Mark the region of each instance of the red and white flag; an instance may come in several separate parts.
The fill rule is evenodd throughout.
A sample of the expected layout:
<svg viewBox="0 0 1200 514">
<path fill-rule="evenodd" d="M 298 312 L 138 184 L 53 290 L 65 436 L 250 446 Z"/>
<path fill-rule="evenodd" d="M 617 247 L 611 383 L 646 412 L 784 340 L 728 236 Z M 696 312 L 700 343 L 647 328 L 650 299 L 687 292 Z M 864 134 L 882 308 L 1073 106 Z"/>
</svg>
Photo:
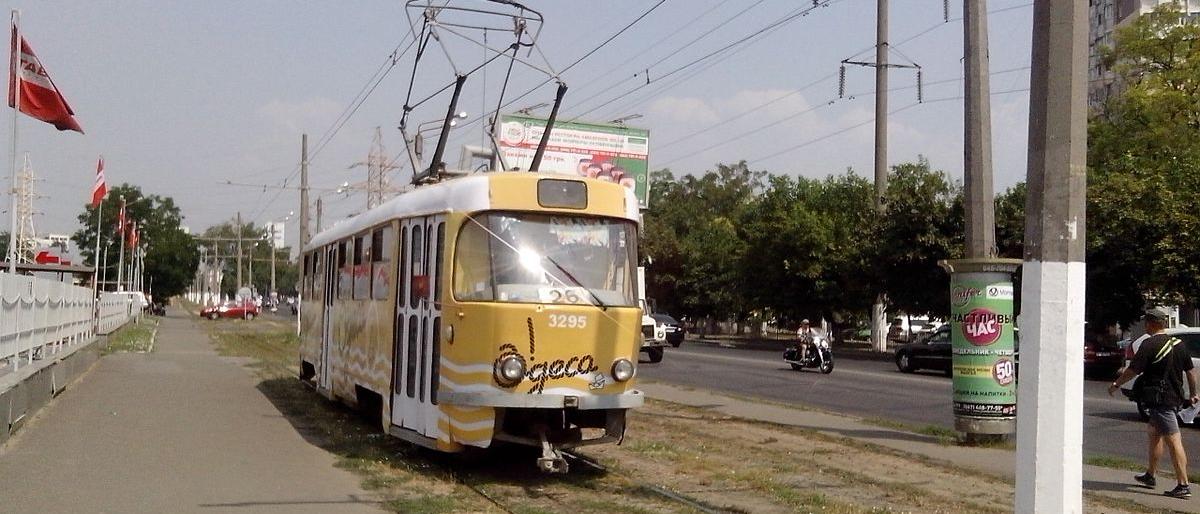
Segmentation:
<svg viewBox="0 0 1200 514">
<path fill-rule="evenodd" d="M 36 119 L 52 124 L 59 130 L 71 130 L 83 133 L 82 129 L 73 117 L 74 113 L 51 79 L 25 39 L 21 36 L 19 48 L 17 27 L 14 23 L 12 27 L 9 96 L 9 107 L 18 107 L 17 96 L 19 92 L 19 111 Z"/>
<path fill-rule="evenodd" d="M 101 156 L 98 162 L 95 182 L 92 194 L 92 207 L 94 208 L 98 207 L 106 195 L 107 191 L 103 172 L 104 164 L 103 158 Z"/>
</svg>

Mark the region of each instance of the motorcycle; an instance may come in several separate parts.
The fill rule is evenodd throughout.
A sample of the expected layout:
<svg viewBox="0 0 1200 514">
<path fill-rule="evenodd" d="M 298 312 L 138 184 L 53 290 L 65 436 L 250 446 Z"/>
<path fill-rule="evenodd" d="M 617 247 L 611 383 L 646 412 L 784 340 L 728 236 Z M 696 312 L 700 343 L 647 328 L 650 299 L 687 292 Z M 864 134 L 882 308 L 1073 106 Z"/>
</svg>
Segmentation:
<svg viewBox="0 0 1200 514">
<path fill-rule="evenodd" d="M 811 342 L 799 342 L 794 346 L 784 351 L 783 360 L 791 365 L 792 369 L 797 371 L 807 368 L 816 368 L 823 374 L 831 373 L 834 366 L 831 347 L 826 337 L 818 335 L 813 337 Z M 808 344 L 807 353 L 801 359 L 800 344 Z"/>
</svg>

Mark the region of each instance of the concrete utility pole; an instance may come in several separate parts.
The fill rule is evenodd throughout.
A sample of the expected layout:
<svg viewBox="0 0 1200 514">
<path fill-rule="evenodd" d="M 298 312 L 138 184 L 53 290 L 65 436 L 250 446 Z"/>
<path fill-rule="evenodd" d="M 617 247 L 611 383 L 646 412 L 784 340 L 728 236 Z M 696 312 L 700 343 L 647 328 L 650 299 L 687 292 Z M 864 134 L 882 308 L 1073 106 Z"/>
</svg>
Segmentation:
<svg viewBox="0 0 1200 514">
<path fill-rule="evenodd" d="M 315 226 L 318 233 L 321 229 L 322 205 L 322 199 L 318 197 L 316 201 L 316 209 Z"/>
<path fill-rule="evenodd" d="M 274 295 L 276 288 L 276 258 L 275 254 L 276 252 L 274 244 L 275 238 L 275 225 L 273 222 L 270 226 L 270 248 L 271 254 L 270 259 L 271 273 L 270 290 L 267 295 Z"/>
<path fill-rule="evenodd" d="M 1026 216 L 1023 271 L 1022 378 L 1019 384 L 1019 396 L 1025 399 L 1018 420 L 1015 513 L 1082 513 L 1082 369 L 1084 328 L 1086 157 L 1088 3 L 1075 0 L 1037 0 L 1034 5 Z"/>
<path fill-rule="evenodd" d="M 876 79 L 875 150 L 874 148 L 875 190 L 874 207 L 881 218 L 886 212 L 886 197 L 888 174 L 887 160 L 888 62 L 888 0 L 877 0 L 877 36 L 875 69 Z M 871 315 L 871 339 L 873 348 L 880 353 L 886 351 L 887 341 L 887 323 L 885 309 L 886 298 L 881 292 L 872 306 Z"/>
<path fill-rule="evenodd" d="M 300 229 L 299 240 L 301 253 L 308 242 L 311 235 L 309 229 L 309 202 L 308 169 L 307 134 L 302 134 L 302 144 L 300 169 L 301 175 L 300 198 Z"/>
<path fill-rule="evenodd" d="M 243 285 L 242 276 L 242 223 L 240 213 L 239 211 L 236 218 L 236 236 L 237 242 L 236 269 L 236 291 L 240 291 Z"/>
<path fill-rule="evenodd" d="M 966 258 L 988 258 L 996 256 L 992 164 L 987 4 L 986 0 L 964 1 L 965 109 L 965 164 L 964 187 L 966 194 Z"/>
</svg>

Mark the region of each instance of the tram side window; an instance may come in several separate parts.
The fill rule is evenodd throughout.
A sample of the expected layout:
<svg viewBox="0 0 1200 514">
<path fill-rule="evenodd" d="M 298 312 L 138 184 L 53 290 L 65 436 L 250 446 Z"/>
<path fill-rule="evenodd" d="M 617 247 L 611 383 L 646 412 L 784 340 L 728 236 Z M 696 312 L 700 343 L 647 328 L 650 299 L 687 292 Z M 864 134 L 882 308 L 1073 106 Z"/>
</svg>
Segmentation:
<svg viewBox="0 0 1200 514">
<path fill-rule="evenodd" d="M 318 249 L 311 254 L 312 268 L 312 279 L 310 285 L 310 293 L 309 298 L 315 300 L 319 300 L 324 291 L 324 271 L 321 265 L 323 249 Z"/>
<path fill-rule="evenodd" d="M 486 223 L 486 218 L 478 221 L 474 218 L 468 218 L 461 229 L 455 247 L 453 285 L 455 298 L 465 301 L 493 301 L 494 291 L 489 250 L 490 238 L 487 232 L 479 223 Z"/>
<path fill-rule="evenodd" d="M 437 227 L 436 237 L 437 245 L 433 250 L 436 254 L 434 267 L 437 278 L 434 287 L 434 303 L 439 309 L 441 304 L 443 264 L 443 257 L 445 245 L 445 222 L 440 222 Z"/>
<path fill-rule="evenodd" d="M 353 287 L 353 298 L 356 300 L 365 300 L 370 298 L 370 283 L 371 279 L 370 268 L 370 264 L 366 260 L 369 255 L 369 249 L 365 247 L 366 240 L 364 236 L 355 236 L 354 241 L 353 266 L 352 270 L 354 286 Z"/>
<path fill-rule="evenodd" d="M 428 288 L 428 277 L 424 273 L 424 269 L 423 262 L 424 258 L 422 232 L 420 226 L 414 226 L 411 232 L 411 242 L 410 246 L 411 258 L 411 262 L 409 275 L 410 279 L 410 308 L 417 308 L 419 305 L 419 299 L 427 294 Z"/>
<path fill-rule="evenodd" d="M 338 243 L 337 252 L 337 268 L 338 272 L 337 283 L 337 295 L 338 299 L 348 299 L 351 297 L 352 285 L 351 275 L 347 263 L 347 255 L 348 245 L 346 241 Z"/>
<path fill-rule="evenodd" d="M 372 298 L 376 300 L 386 300 L 392 285 L 391 249 L 393 248 L 393 227 L 385 226 L 374 230 L 371 237 L 371 250 Z"/>
</svg>

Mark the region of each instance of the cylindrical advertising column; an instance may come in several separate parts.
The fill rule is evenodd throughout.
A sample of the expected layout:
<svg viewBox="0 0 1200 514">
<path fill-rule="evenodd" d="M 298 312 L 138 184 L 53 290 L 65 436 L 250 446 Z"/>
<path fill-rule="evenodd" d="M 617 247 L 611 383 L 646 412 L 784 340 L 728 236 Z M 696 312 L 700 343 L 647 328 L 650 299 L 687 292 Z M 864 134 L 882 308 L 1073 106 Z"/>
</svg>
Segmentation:
<svg viewBox="0 0 1200 514">
<path fill-rule="evenodd" d="M 953 408 L 956 430 L 967 434 L 998 435 L 1016 433 L 1017 363 L 1014 307 L 1013 274 L 1022 263 L 1018 259 L 961 259 L 939 263 L 951 274 L 950 300 L 953 384 Z"/>
</svg>

